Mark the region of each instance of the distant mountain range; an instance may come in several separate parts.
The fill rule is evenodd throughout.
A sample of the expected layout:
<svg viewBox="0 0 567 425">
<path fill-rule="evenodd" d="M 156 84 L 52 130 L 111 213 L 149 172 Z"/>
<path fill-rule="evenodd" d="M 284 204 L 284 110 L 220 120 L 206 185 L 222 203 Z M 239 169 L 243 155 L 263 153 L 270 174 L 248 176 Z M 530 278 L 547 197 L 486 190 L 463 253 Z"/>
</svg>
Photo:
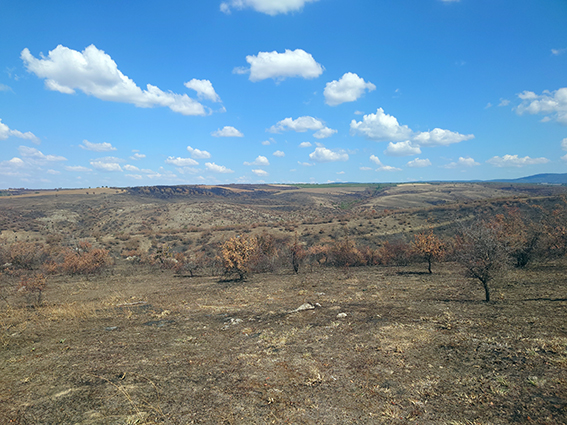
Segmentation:
<svg viewBox="0 0 567 425">
<path fill-rule="evenodd" d="M 516 183 L 539 184 L 567 184 L 567 173 L 545 173 L 514 179 L 503 179 L 489 180 L 492 182 L 505 182 Z"/>
</svg>

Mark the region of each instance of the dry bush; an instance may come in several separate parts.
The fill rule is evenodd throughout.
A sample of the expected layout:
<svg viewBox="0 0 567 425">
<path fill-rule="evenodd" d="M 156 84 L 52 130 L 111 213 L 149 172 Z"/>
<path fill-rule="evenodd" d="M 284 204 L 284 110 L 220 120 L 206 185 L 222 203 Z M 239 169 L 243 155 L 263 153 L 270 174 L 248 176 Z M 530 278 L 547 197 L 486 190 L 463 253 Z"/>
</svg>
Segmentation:
<svg viewBox="0 0 567 425">
<path fill-rule="evenodd" d="M 279 246 L 283 246 L 282 242 L 277 240 L 274 236 L 265 232 L 256 238 L 257 244 L 254 254 L 251 260 L 251 271 L 258 273 L 274 272 L 277 268 L 280 255 L 280 251 Z"/>
<path fill-rule="evenodd" d="M 479 280 L 483 285 L 485 292 L 485 301 L 490 301 L 490 292 L 489 283 L 501 272 L 508 267 L 508 255 L 505 245 L 499 237 L 501 230 L 494 221 L 490 222 L 476 221 L 468 226 L 463 226 L 460 231 L 455 240 L 455 251 L 456 260 L 464 266 L 466 271 L 466 275 Z"/>
<path fill-rule="evenodd" d="M 42 301 L 42 295 L 47 285 L 47 281 L 45 276 L 41 273 L 35 273 L 33 274 L 25 275 L 21 277 L 18 287 L 18 293 L 23 294 L 27 299 L 28 303 L 32 302 L 36 305 L 41 305 Z"/>
<path fill-rule="evenodd" d="M 328 260 L 327 264 L 339 267 L 348 267 L 363 266 L 367 264 L 366 259 L 362 252 L 357 247 L 355 242 L 346 236 L 343 240 L 337 241 L 330 246 L 328 252 Z"/>
<path fill-rule="evenodd" d="M 23 242 L 15 242 L 8 247 L 5 261 L 11 264 L 12 267 L 19 269 L 24 269 L 31 270 L 39 267 L 45 259 L 44 256 L 44 247 L 42 244 Z"/>
<path fill-rule="evenodd" d="M 252 262 L 258 248 L 258 242 L 256 237 L 243 235 L 239 236 L 233 237 L 223 243 L 221 247 L 221 257 L 225 274 L 227 276 L 235 274 L 239 276 L 239 280 L 243 280 L 250 274 Z"/>
<path fill-rule="evenodd" d="M 565 256 L 567 253 L 567 200 L 563 197 L 560 204 L 556 206 L 553 210 L 545 215 L 542 221 L 543 233 L 542 248 L 546 256 L 550 258 L 557 258 Z"/>
<path fill-rule="evenodd" d="M 417 255 L 424 259 L 428 262 L 428 271 L 431 275 L 432 271 L 431 266 L 433 261 L 439 260 L 444 256 L 445 250 L 444 245 L 438 237 L 434 235 L 432 229 L 427 233 L 421 233 L 416 235 L 413 244 L 413 248 Z"/>
<path fill-rule="evenodd" d="M 406 242 L 402 240 L 396 240 L 391 242 L 387 240 L 379 250 L 380 264 L 385 265 L 395 265 L 399 266 L 408 265 L 412 260 L 412 249 L 411 245 Z"/>
<path fill-rule="evenodd" d="M 290 243 L 286 244 L 289 254 L 293 269 L 296 274 L 299 272 L 299 269 L 305 259 L 307 255 L 307 251 L 304 249 L 303 245 L 299 242 L 297 233 L 296 231 L 293 241 Z"/>
<path fill-rule="evenodd" d="M 326 245 L 317 244 L 319 245 L 314 245 L 310 247 L 307 251 L 307 258 L 309 263 L 313 268 L 313 265 L 323 265 L 327 263 L 329 252 L 329 247 Z"/>
</svg>

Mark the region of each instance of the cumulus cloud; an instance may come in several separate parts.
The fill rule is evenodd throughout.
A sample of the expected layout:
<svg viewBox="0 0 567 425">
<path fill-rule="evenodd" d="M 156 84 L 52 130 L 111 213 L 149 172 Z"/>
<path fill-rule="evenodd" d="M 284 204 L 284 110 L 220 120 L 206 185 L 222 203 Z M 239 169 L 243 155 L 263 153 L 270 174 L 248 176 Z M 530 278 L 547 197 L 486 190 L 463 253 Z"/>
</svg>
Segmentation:
<svg viewBox="0 0 567 425">
<path fill-rule="evenodd" d="M 437 146 L 446 146 L 475 138 L 473 134 L 466 135 L 438 128 L 432 130 L 427 132 L 419 132 L 411 139 L 420 146 L 430 147 Z"/>
<path fill-rule="evenodd" d="M 123 167 L 124 170 L 132 172 L 140 171 L 140 169 L 138 167 L 131 165 L 128 164 Z"/>
<path fill-rule="evenodd" d="M 543 164 L 548 163 L 549 159 L 543 157 L 539 158 L 531 158 L 528 156 L 521 158 L 517 155 L 511 155 L 507 154 L 502 157 L 495 156 L 486 162 L 497 167 L 522 167 L 530 165 Z"/>
<path fill-rule="evenodd" d="M 497 105 L 500 107 L 508 106 L 510 104 L 510 100 L 501 98 L 500 101 L 501 102 Z"/>
<path fill-rule="evenodd" d="M 299 147 L 302 148 L 307 148 L 312 146 L 313 145 L 309 142 L 303 142 L 299 144 Z"/>
<path fill-rule="evenodd" d="M 188 82 L 184 83 L 185 87 L 196 91 L 199 99 L 207 99 L 214 102 L 221 102 L 221 99 L 215 91 L 210 81 L 205 79 L 201 80 L 193 79 Z"/>
<path fill-rule="evenodd" d="M 224 166 L 215 164 L 214 162 L 212 163 L 209 162 L 205 164 L 205 165 L 208 170 L 212 172 L 219 173 L 233 173 L 234 171 Z"/>
<path fill-rule="evenodd" d="M 201 159 L 207 159 L 211 157 L 211 155 L 208 151 L 196 149 L 197 148 L 192 148 L 191 146 L 187 146 L 187 151 L 191 154 L 192 158 Z"/>
<path fill-rule="evenodd" d="M 414 155 L 421 154 L 421 149 L 417 146 L 413 145 L 408 139 L 408 141 L 395 143 L 391 142 L 389 143 L 387 149 L 383 152 L 387 155 L 392 156 L 409 156 Z"/>
<path fill-rule="evenodd" d="M 370 159 L 374 163 L 379 167 L 375 170 L 378 171 L 402 171 L 400 170 L 402 169 L 391 166 L 384 165 L 377 156 L 371 154 Z"/>
<path fill-rule="evenodd" d="M 285 153 L 282 151 L 278 150 L 273 153 L 273 156 L 280 157 L 285 157 Z"/>
<path fill-rule="evenodd" d="M 339 80 L 335 80 L 326 84 L 324 92 L 326 103 L 331 106 L 336 106 L 343 103 L 356 101 L 359 98 L 367 91 L 372 91 L 376 89 L 375 85 L 369 82 L 366 82 L 355 73 L 347 72 Z"/>
<path fill-rule="evenodd" d="M 391 141 L 396 142 L 410 139 L 412 132 L 407 125 L 401 126 L 396 118 L 393 116 L 386 114 L 382 108 L 378 108 L 375 114 L 364 115 L 362 121 L 358 122 L 353 119 L 350 125 L 352 135 L 353 134 L 360 134 L 368 139 L 376 141 Z"/>
<path fill-rule="evenodd" d="M 10 129 L 6 124 L 2 123 L 2 121 L 0 118 L 0 140 L 4 140 L 10 137 L 17 137 L 23 139 L 28 140 L 36 144 L 40 144 L 40 140 L 33 133 L 29 132 L 22 133 L 21 131 Z"/>
<path fill-rule="evenodd" d="M 145 158 L 146 156 L 145 154 L 141 154 L 137 152 L 130 156 L 130 159 L 135 160 L 139 160 Z"/>
<path fill-rule="evenodd" d="M 272 138 L 269 139 L 261 142 L 263 144 L 261 145 L 268 146 L 274 144 L 276 144 L 276 141 Z"/>
<path fill-rule="evenodd" d="M 301 49 L 292 50 L 286 49 L 284 53 L 272 52 L 259 52 L 257 56 L 252 55 L 246 56 L 246 61 L 250 64 L 250 68 L 235 68 L 233 72 L 239 74 L 250 73 L 249 80 L 255 82 L 271 78 L 277 81 L 282 81 L 287 78 L 298 77 L 308 79 L 316 78 L 321 75 L 323 71 L 323 67 L 315 61 L 312 55 Z"/>
<path fill-rule="evenodd" d="M 0 161 L 0 175 L 15 177 L 23 177 L 27 174 L 23 171 L 25 168 L 25 162 L 20 158 L 15 157 L 10 160 Z"/>
<path fill-rule="evenodd" d="M 285 14 L 296 11 L 300 11 L 306 3 L 314 2 L 318 0 L 230 0 L 221 2 L 220 9 L 223 13 L 230 14 L 232 9 L 241 10 L 247 8 L 251 8 L 258 12 L 264 13 L 273 16 L 281 13 Z"/>
<path fill-rule="evenodd" d="M 112 172 L 121 172 L 123 171 L 119 163 L 115 162 L 109 162 L 98 160 L 99 161 L 94 160 L 90 162 L 91 166 L 96 169 L 101 171 Z"/>
<path fill-rule="evenodd" d="M 444 166 L 443 168 L 446 168 L 451 169 L 456 168 L 471 167 L 480 165 L 480 164 L 470 157 L 459 157 L 458 161 L 456 162 L 452 162 Z"/>
<path fill-rule="evenodd" d="M 316 162 L 323 163 L 327 162 L 346 161 L 349 159 L 349 155 L 343 150 L 331 150 L 324 147 L 317 147 L 314 152 L 309 155 L 310 159 Z"/>
<path fill-rule="evenodd" d="M 551 92 L 546 90 L 540 95 L 530 91 L 524 91 L 517 96 L 522 100 L 522 103 L 516 107 L 516 113 L 519 115 L 527 114 L 538 115 L 544 115 L 543 121 L 555 120 L 563 125 L 567 125 L 567 87 Z"/>
<path fill-rule="evenodd" d="M 320 139 L 329 137 L 337 132 L 337 130 L 331 129 L 325 126 L 324 122 L 311 116 L 303 116 L 294 120 L 290 117 L 280 121 L 275 125 L 266 130 L 273 133 L 278 133 L 289 130 L 299 132 L 316 131 L 313 136 Z M 303 144 L 309 142 L 305 142 L 300 145 L 300 147 L 307 147 L 312 145 Z"/>
<path fill-rule="evenodd" d="M 269 173 L 264 170 L 260 169 L 255 169 L 251 171 L 258 176 L 263 177 L 269 175 Z"/>
<path fill-rule="evenodd" d="M 564 138 L 561 143 L 562 150 L 567 151 L 567 138 Z"/>
<path fill-rule="evenodd" d="M 413 160 L 412 160 L 407 163 L 407 166 L 413 168 L 421 168 L 425 167 L 430 166 L 432 165 L 429 159 L 423 159 L 417 158 Z"/>
<path fill-rule="evenodd" d="M 200 164 L 198 162 L 191 158 L 186 158 L 169 156 L 165 161 L 165 163 L 180 167 L 193 166 Z"/>
<path fill-rule="evenodd" d="M 145 108 L 160 106 L 169 108 L 173 111 L 185 115 L 207 115 L 208 111 L 202 104 L 186 95 L 163 91 L 149 83 L 144 91 L 119 70 L 116 63 L 108 54 L 92 45 L 79 52 L 58 44 L 54 50 L 50 51 L 47 57 L 35 58 L 26 47 L 21 53 L 21 57 L 28 71 L 34 73 L 37 77 L 45 79 L 45 85 L 47 89 L 67 94 L 73 94 L 77 90 L 105 101 L 122 102 Z"/>
<path fill-rule="evenodd" d="M 21 156 L 29 160 L 42 163 L 49 162 L 55 162 L 66 161 L 67 159 L 62 156 L 50 155 L 46 155 L 37 149 L 25 146 L 20 146 L 18 149 Z"/>
<path fill-rule="evenodd" d="M 383 108 L 378 108 L 376 114 L 363 115 L 363 120 L 359 122 L 352 120 L 350 126 L 352 135 L 360 134 L 368 139 L 378 141 L 388 141 L 392 142 L 411 141 L 411 146 L 416 147 L 422 147 L 445 146 L 474 138 L 473 134 L 465 135 L 447 130 L 436 128 L 430 131 L 414 133 L 407 125 L 400 125 L 397 119 L 391 115 L 385 114 Z M 396 149 L 396 145 L 389 149 Z M 400 148 L 405 145 L 399 145 Z"/>
<path fill-rule="evenodd" d="M 249 166 L 253 165 L 262 166 L 269 166 L 270 164 L 268 159 L 267 158 L 267 157 L 259 155 L 253 162 L 244 162 L 244 165 Z"/>
<path fill-rule="evenodd" d="M 113 147 L 111 143 L 106 142 L 100 143 L 92 143 L 87 140 L 83 140 L 83 143 L 79 145 L 81 148 L 86 150 L 98 152 L 113 151 L 117 150 L 117 148 Z"/>
<path fill-rule="evenodd" d="M 214 137 L 242 137 L 245 135 L 238 130 L 234 127 L 230 126 L 226 126 L 221 129 L 218 129 L 210 134 Z"/>
</svg>

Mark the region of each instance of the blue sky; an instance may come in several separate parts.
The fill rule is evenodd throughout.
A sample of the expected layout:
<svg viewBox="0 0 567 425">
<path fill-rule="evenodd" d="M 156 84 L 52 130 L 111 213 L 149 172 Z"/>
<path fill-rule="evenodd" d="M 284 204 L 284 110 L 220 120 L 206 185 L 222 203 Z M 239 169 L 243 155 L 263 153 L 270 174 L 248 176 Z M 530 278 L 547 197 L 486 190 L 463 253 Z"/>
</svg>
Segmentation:
<svg viewBox="0 0 567 425">
<path fill-rule="evenodd" d="M 183 184 L 325 182 L 333 181 L 388 182 L 514 178 L 536 173 L 567 173 L 567 2 L 563 0 L 180 0 L 135 2 L 64 0 L 53 2 L 20 0 L 0 2 L 0 186 L 38 188 Z"/>
</svg>

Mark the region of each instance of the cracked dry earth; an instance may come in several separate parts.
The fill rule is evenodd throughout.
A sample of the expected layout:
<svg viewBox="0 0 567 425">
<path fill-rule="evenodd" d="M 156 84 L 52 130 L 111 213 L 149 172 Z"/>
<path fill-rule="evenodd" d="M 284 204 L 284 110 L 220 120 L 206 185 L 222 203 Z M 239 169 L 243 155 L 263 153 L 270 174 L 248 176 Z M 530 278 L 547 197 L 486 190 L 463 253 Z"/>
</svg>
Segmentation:
<svg viewBox="0 0 567 425">
<path fill-rule="evenodd" d="M 337 269 L 302 270 L 300 274 L 258 274 L 243 282 L 223 282 L 211 277 L 177 277 L 167 272 L 124 265 L 111 274 L 88 278 L 58 277 L 50 283 L 44 306 L 32 310 L 16 304 L 0 308 L 1 339 L 0 422 L 27 424 L 354 424 L 507 424 L 511 423 L 558 424 L 567 423 L 567 339 L 565 262 L 516 273 L 510 272 L 494 285 L 492 303 L 482 303 L 482 286 L 464 277 L 456 264 L 437 264 L 433 275 L 423 274 L 424 266 L 352 268 L 347 273 Z"/>
</svg>

